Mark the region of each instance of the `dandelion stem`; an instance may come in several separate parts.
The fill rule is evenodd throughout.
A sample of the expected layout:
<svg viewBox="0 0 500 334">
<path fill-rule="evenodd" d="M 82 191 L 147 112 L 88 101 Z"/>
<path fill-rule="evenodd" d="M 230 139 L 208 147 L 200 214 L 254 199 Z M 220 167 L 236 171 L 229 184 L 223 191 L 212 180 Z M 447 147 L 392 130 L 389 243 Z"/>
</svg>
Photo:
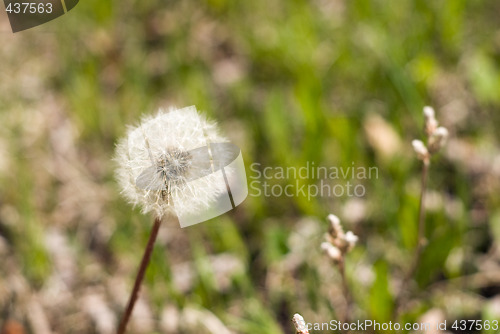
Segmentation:
<svg viewBox="0 0 500 334">
<path fill-rule="evenodd" d="M 131 315 L 137 299 L 139 291 L 147 269 L 148 265 L 150 261 L 155 241 L 156 240 L 161 223 L 161 218 L 156 218 L 152 229 L 150 233 L 149 239 L 140 265 L 131 294 L 129 298 L 128 304 L 125 312 L 118 329 L 117 334 L 124 334 Z"/>
<path fill-rule="evenodd" d="M 425 234 L 425 205 L 426 187 L 430 162 L 429 157 L 426 157 L 423 161 L 421 180 L 421 191 L 419 204 L 418 227 L 418 231 L 417 244 L 414 253 L 411 266 L 410 267 L 403 279 L 400 290 L 395 299 L 394 306 L 394 317 L 397 316 L 402 303 L 404 300 L 403 296 L 408 287 L 409 283 L 419 266 L 424 248 L 427 242 Z"/>
</svg>

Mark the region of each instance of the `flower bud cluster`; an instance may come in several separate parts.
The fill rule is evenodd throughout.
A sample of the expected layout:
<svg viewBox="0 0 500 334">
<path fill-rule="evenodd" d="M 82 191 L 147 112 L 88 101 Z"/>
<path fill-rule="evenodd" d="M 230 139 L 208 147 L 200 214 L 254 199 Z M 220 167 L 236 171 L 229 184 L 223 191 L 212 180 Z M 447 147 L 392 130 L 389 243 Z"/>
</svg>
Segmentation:
<svg viewBox="0 0 500 334">
<path fill-rule="evenodd" d="M 340 219 L 336 216 L 330 213 L 327 218 L 330 223 L 328 234 L 327 232 L 325 236 L 326 241 L 321 244 L 321 247 L 328 257 L 332 259 L 336 263 L 340 262 L 343 258 L 345 254 L 352 250 L 359 238 L 351 231 L 345 232 L 344 231 L 340 223 Z"/>
<path fill-rule="evenodd" d="M 413 140 L 412 145 L 414 150 L 417 155 L 418 159 L 423 161 L 427 163 L 432 155 L 436 153 L 445 145 L 448 135 L 448 130 L 444 127 L 440 126 L 435 117 L 435 112 L 433 108 L 429 106 L 425 106 L 423 110 L 425 121 L 424 129 L 427 137 L 427 145 L 425 145 L 423 141 L 419 140 Z"/>
</svg>

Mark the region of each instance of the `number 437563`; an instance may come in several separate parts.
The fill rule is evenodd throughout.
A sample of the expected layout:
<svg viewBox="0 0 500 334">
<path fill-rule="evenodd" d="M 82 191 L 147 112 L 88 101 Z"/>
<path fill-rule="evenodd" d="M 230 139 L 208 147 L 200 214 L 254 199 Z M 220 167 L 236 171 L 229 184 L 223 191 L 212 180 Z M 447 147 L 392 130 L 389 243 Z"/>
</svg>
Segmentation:
<svg viewBox="0 0 500 334">
<path fill-rule="evenodd" d="M 52 3 L 30 3 L 26 2 L 24 3 L 9 3 L 6 9 L 7 13 L 11 13 L 18 14 L 22 13 L 25 14 L 27 13 L 34 14 L 52 13 L 53 8 L 52 7 Z"/>
<path fill-rule="evenodd" d="M 485 321 L 479 320 L 455 320 L 451 328 L 457 331 L 459 330 L 463 331 L 483 330 L 498 330 L 499 326 L 498 324 L 498 320 L 483 320 Z"/>
</svg>

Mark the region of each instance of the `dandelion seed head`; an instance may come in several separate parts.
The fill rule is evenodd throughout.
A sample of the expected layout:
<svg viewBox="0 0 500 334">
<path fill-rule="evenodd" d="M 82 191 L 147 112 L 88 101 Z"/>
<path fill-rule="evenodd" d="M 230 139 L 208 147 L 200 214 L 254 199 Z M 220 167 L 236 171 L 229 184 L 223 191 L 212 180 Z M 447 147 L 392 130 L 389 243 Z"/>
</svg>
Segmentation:
<svg viewBox="0 0 500 334">
<path fill-rule="evenodd" d="M 182 151 L 176 148 L 167 148 L 164 154 L 160 155 L 160 156 L 156 162 L 156 169 L 160 176 L 172 182 L 181 182 L 184 180 L 190 166 L 192 162 L 190 152 Z"/>
<path fill-rule="evenodd" d="M 116 169 L 116 177 L 122 189 L 123 196 L 132 204 L 141 206 L 143 213 L 152 212 L 160 217 L 173 212 L 178 215 L 206 209 L 226 190 L 226 184 L 215 175 L 210 173 L 205 173 L 203 177 L 196 178 L 195 174 L 200 172 L 200 168 L 210 168 L 210 164 L 206 161 L 203 167 L 195 166 L 197 160 L 210 160 L 196 156 L 196 149 L 205 147 L 211 143 L 220 143 L 229 142 L 226 138 L 220 135 L 215 123 L 209 121 L 192 106 L 181 109 L 160 109 L 155 116 L 144 116 L 138 126 L 128 128 L 127 135 L 118 142 L 115 155 Z"/>
</svg>

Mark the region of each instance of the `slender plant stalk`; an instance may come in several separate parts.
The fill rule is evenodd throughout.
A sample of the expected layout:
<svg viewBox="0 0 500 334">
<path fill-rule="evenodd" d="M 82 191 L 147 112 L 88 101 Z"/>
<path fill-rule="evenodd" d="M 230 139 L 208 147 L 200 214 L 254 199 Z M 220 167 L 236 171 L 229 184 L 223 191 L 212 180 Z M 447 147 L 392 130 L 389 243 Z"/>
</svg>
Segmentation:
<svg viewBox="0 0 500 334">
<path fill-rule="evenodd" d="M 124 334 L 131 315 L 137 299 L 139 291 L 147 269 L 148 265 L 150 261 L 155 241 L 156 240 L 161 223 L 161 219 L 156 218 L 152 229 L 150 233 L 149 239 L 140 265 L 131 294 L 129 298 L 128 304 L 125 312 L 121 321 L 118 329 L 117 334 Z"/>
<path fill-rule="evenodd" d="M 418 241 L 412 265 L 409 270 L 406 277 L 406 281 L 410 280 L 416 271 L 420 262 L 422 253 L 425 246 L 427 242 L 425 234 L 425 207 L 426 187 L 427 181 L 430 162 L 427 158 L 423 163 L 422 175 L 421 180 L 421 191 L 419 205 L 418 231 Z"/>
<path fill-rule="evenodd" d="M 418 228 L 418 232 L 417 245 L 415 249 L 411 265 L 404 277 L 399 291 L 395 299 L 393 314 L 395 318 L 397 316 L 402 303 L 405 290 L 407 290 L 409 283 L 414 275 L 419 266 L 424 248 L 427 242 L 425 235 L 425 202 L 427 181 L 430 162 L 429 157 L 423 160 L 421 180 L 421 191 L 419 205 Z"/>
<path fill-rule="evenodd" d="M 351 295 L 345 272 L 345 259 L 346 258 L 342 257 L 338 264 L 339 271 L 341 275 L 342 281 L 342 289 L 346 305 L 345 310 L 343 322 L 349 322 L 350 320 L 351 304 Z M 348 331 L 345 332 L 348 333 Z"/>
</svg>

